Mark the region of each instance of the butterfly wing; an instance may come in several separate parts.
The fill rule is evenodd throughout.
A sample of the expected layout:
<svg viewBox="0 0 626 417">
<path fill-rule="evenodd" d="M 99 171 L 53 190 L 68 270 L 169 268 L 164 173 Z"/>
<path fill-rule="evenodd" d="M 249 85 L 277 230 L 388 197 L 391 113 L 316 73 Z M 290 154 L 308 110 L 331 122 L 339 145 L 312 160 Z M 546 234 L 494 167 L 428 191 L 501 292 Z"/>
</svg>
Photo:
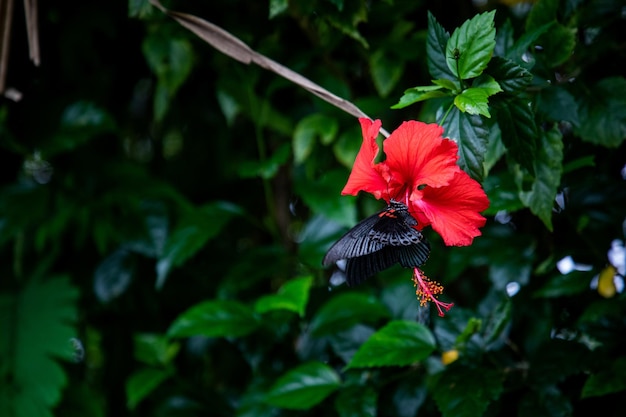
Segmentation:
<svg viewBox="0 0 626 417">
<path fill-rule="evenodd" d="M 350 230 L 331 247 L 323 259 L 323 265 L 327 266 L 342 259 L 347 259 L 345 274 L 348 285 L 357 285 L 369 277 L 398 263 L 407 268 L 418 267 L 424 263 L 430 254 L 430 245 L 424 238 L 420 231 L 414 228 L 417 222 L 410 214 L 406 205 L 398 202 L 392 201 L 386 209 L 367 218 L 359 223 Z"/>
<path fill-rule="evenodd" d="M 382 249 L 385 245 L 384 243 L 374 240 L 369 237 L 369 233 L 373 229 L 374 225 L 380 221 L 380 215 L 384 212 L 379 212 L 361 221 L 340 238 L 328 251 L 325 256 L 322 263 L 325 266 L 331 265 L 339 260 L 352 258 L 365 255 Z"/>
<path fill-rule="evenodd" d="M 430 251 L 430 246 L 427 240 L 423 239 L 419 243 L 405 246 L 385 246 L 380 250 L 363 256 L 352 258 L 347 260 L 345 272 L 347 285 L 353 286 L 361 283 L 375 274 L 389 268 L 397 263 L 406 268 L 412 268 L 421 266 L 428 259 Z"/>
</svg>

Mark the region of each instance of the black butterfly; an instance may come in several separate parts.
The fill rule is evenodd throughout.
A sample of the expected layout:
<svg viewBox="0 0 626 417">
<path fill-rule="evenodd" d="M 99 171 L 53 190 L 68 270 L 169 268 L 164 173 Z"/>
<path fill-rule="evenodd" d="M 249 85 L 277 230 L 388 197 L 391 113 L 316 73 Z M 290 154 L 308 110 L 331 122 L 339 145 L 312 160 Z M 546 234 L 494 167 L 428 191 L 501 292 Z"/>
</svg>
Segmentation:
<svg viewBox="0 0 626 417">
<path fill-rule="evenodd" d="M 427 259 L 430 252 L 430 245 L 421 233 L 413 227 L 418 224 L 417 220 L 411 216 L 406 205 L 392 199 L 387 208 L 365 219 L 352 228 L 329 249 L 322 262 L 325 267 L 346 258 L 345 274 L 348 285 L 356 285 L 378 272 L 388 268 L 397 263 L 406 268 L 420 267 Z"/>
</svg>

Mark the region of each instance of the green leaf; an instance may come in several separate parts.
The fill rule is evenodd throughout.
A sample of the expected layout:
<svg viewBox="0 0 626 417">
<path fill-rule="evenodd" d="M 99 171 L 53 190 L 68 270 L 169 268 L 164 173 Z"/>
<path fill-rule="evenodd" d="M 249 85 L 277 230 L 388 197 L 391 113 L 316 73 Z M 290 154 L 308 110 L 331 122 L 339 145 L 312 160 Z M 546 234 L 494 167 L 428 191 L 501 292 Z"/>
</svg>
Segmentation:
<svg viewBox="0 0 626 417">
<path fill-rule="evenodd" d="M 321 143 L 325 145 L 329 144 L 334 140 L 339 128 L 337 120 L 321 113 L 317 113 L 308 116 L 304 118 L 296 125 L 293 136 L 293 149 L 295 164 L 299 164 L 305 161 L 311 153 L 314 147 L 316 139 L 319 138 Z"/>
<path fill-rule="evenodd" d="M 448 67 L 456 77 L 463 80 L 476 77 L 481 74 L 486 67 L 493 53 L 495 46 L 495 29 L 494 22 L 495 10 L 474 16 L 472 19 L 465 21 L 462 26 L 455 30 L 449 40 L 446 47 L 446 59 Z"/>
<path fill-rule="evenodd" d="M 461 90 L 461 87 L 458 81 L 454 80 L 451 80 L 443 78 L 444 79 L 440 79 L 432 80 L 432 81 L 434 85 L 442 87 L 449 90 L 453 93 L 456 93 Z M 426 87 L 421 87 L 424 88 Z"/>
<path fill-rule="evenodd" d="M 551 22 L 554 22 L 557 17 L 557 13 L 559 8 L 559 0 L 538 0 L 533 6 L 530 11 L 526 20 L 526 30 L 531 30 Z"/>
<path fill-rule="evenodd" d="M 533 78 L 533 74 L 524 68 L 516 64 L 512 61 L 495 55 L 490 62 L 486 71 L 488 73 L 495 79 L 503 92 L 509 94 L 516 95 L 524 91 L 530 84 Z"/>
<path fill-rule="evenodd" d="M 536 28 L 534 28 L 524 33 L 507 52 L 506 58 L 525 68 L 533 68 L 535 61 L 533 55 L 529 54 L 529 49 L 541 35 L 548 31 L 555 22 L 551 22 Z"/>
<path fill-rule="evenodd" d="M 606 370 L 592 374 L 588 378 L 583 387 L 582 394 L 582 398 L 602 396 L 621 391 L 626 391 L 626 358 L 621 357 L 614 361 Z"/>
<path fill-rule="evenodd" d="M 539 298 L 550 298 L 570 296 L 582 293 L 588 291 L 591 277 L 589 272 L 579 271 L 573 271 L 568 274 L 559 274 L 547 279 L 543 286 L 538 290 L 533 293 L 533 296 Z"/>
<path fill-rule="evenodd" d="M 51 139 L 43 143 L 41 153 L 44 158 L 50 158 L 58 154 L 70 151 L 101 135 L 115 131 L 116 127 L 115 121 L 111 115 L 103 108 L 92 102 L 86 101 L 78 101 L 69 105 L 63 112 L 61 116 L 60 127 L 59 132 L 54 135 Z"/>
<path fill-rule="evenodd" d="M 164 335 L 157 334 L 143 333 L 135 335 L 134 340 L 134 357 L 136 360 L 148 365 L 153 366 L 168 365 L 174 358 L 177 354 L 180 348 L 180 344 L 172 341 Z"/>
<path fill-rule="evenodd" d="M 360 148 L 363 139 L 360 127 L 355 126 L 351 129 L 349 129 L 342 133 L 337 141 L 333 144 L 333 152 L 337 160 L 345 167 L 351 169 L 354 163 L 357 154 Z"/>
<path fill-rule="evenodd" d="M 390 322 L 371 336 L 359 349 L 348 364 L 347 368 L 377 367 L 388 366 L 404 366 L 413 364 L 425 359 L 433 352 L 436 346 L 436 342 L 433 335 L 429 329 L 423 325 L 412 321 L 397 320 Z"/>
<path fill-rule="evenodd" d="M 235 214 L 240 214 L 237 206 L 222 202 L 214 202 L 198 208 L 187 214 L 187 216 L 181 223 L 168 237 L 163 250 L 156 265 L 157 276 L 156 287 L 161 288 L 172 268 L 180 266 L 188 259 L 194 255 L 211 239 L 217 236 Z"/>
<path fill-rule="evenodd" d="M 380 319 L 385 318 L 389 316 L 389 311 L 377 298 L 360 293 L 349 292 L 334 296 L 318 310 L 311 322 L 310 327 L 311 333 L 316 336 L 319 336 L 347 329 L 355 324 L 365 322 L 374 323 Z"/>
<path fill-rule="evenodd" d="M 401 109 L 418 102 L 433 98 L 437 98 L 444 97 L 450 95 L 450 92 L 442 91 L 442 87 L 438 86 L 420 86 L 405 90 L 403 95 L 397 104 L 390 107 L 393 109 Z"/>
<path fill-rule="evenodd" d="M 490 402 L 498 399 L 503 390 L 502 373 L 488 368 L 470 368 L 455 362 L 433 377 L 433 383 L 430 390 L 437 405 L 443 417 L 482 417 Z M 460 401 L 461 397 L 467 401 Z"/>
<path fill-rule="evenodd" d="M 463 349 L 470 339 L 481 330 L 482 324 L 482 320 L 478 318 L 472 317 L 467 322 L 466 326 L 462 331 L 456 338 L 454 344 L 454 348 L 459 349 Z"/>
<path fill-rule="evenodd" d="M 190 42 L 185 38 L 176 38 L 159 31 L 156 31 L 149 34 L 144 40 L 142 47 L 142 51 L 151 69 L 157 77 L 157 84 L 155 96 L 155 120 L 162 120 L 169 107 L 169 102 L 191 73 L 194 58 L 193 49 Z"/>
<path fill-rule="evenodd" d="M 288 0 L 270 0 L 269 5 L 269 19 L 272 19 L 288 10 Z"/>
<path fill-rule="evenodd" d="M 486 348 L 491 344 L 502 338 L 508 325 L 511 323 L 512 317 L 512 303 L 510 298 L 503 298 L 489 313 L 487 321 L 484 324 L 482 333 L 483 343 Z"/>
<path fill-rule="evenodd" d="M 258 327 L 259 322 L 252 309 L 241 303 L 233 300 L 212 300 L 200 303 L 190 308 L 177 317 L 168 329 L 167 334 L 170 337 L 186 337 L 200 335 L 210 337 L 237 337 L 244 336 Z"/>
<path fill-rule="evenodd" d="M 549 67 L 553 68 L 563 64 L 573 55 L 576 45 L 576 28 L 569 28 L 559 23 L 555 23 L 550 28 L 540 39 L 541 45 L 543 49 L 541 53 L 542 60 L 546 62 Z"/>
<path fill-rule="evenodd" d="M 477 88 L 485 90 L 488 96 L 491 96 L 503 91 L 498 82 L 491 76 L 487 74 L 482 74 L 474 80 L 472 84 L 472 88 Z"/>
<path fill-rule="evenodd" d="M 430 11 L 428 11 L 428 30 L 426 50 L 427 54 L 427 61 L 429 72 L 434 79 L 456 79 L 453 72 L 448 67 L 446 59 L 446 47 L 450 37 L 449 33 L 438 23 Z"/>
<path fill-rule="evenodd" d="M 500 211 L 513 212 L 521 209 L 525 206 L 521 201 L 519 195 L 519 188 L 510 173 L 505 171 L 505 172 L 492 173 L 486 177 L 483 186 L 490 202 L 490 207 L 483 213 L 486 215 L 494 215 Z"/>
<path fill-rule="evenodd" d="M 291 155 L 291 145 L 288 143 L 283 143 L 277 147 L 269 158 L 261 161 L 245 161 L 238 164 L 237 169 L 237 174 L 243 178 L 251 178 L 258 177 L 266 179 L 272 179 L 278 172 L 279 168 L 287 163 Z M 305 143 L 299 143 L 299 146 L 303 146 Z M 304 151 L 301 147 L 300 152 Z M 311 141 L 311 146 L 314 144 Z"/>
<path fill-rule="evenodd" d="M 384 49 L 378 49 L 369 57 L 369 62 L 372 78 L 377 91 L 381 97 L 386 97 L 393 89 L 397 84 L 404 72 L 404 62 L 399 60 L 398 58 L 392 58 L 387 55 Z"/>
<path fill-rule="evenodd" d="M 559 11 L 561 7 L 559 0 L 542 0 L 533 5 L 526 21 L 526 30 L 529 31 L 543 27 L 545 25 L 551 25 L 546 33 L 541 35 L 539 42 L 542 48 L 541 55 L 542 59 L 548 63 L 549 67 L 555 67 L 565 62 L 572 54 L 574 50 L 576 42 L 576 29 L 571 29 L 557 22 Z"/>
<path fill-rule="evenodd" d="M 287 310 L 296 313 L 302 318 L 304 315 L 309 296 L 309 293 L 313 280 L 312 276 L 307 276 L 288 281 L 279 289 L 277 294 L 264 296 L 258 299 L 255 305 L 255 311 L 260 314 L 275 310 Z"/>
<path fill-rule="evenodd" d="M 128 7 L 128 17 L 136 17 L 141 19 L 150 17 L 155 9 L 152 5 L 149 0 L 130 0 Z"/>
<path fill-rule="evenodd" d="M 312 181 L 308 178 L 304 178 L 296 177 L 296 182 L 295 187 L 297 192 L 308 206 L 316 213 L 322 214 L 326 217 L 339 223 L 346 226 L 353 226 L 356 222 L 356 207 L 354 199 L 340 198 L 333 198 L 332 196 L 340 196 L 343 187 L 347 179 L 347 175 L 344 170 L 334 170 L 324 173 L 321 178 L 316 181 Z"/>
<path fill-rule="evenodd" d="M 537 129 L 534 118 L 534 114 L 526 101 L 519 99 L 505 102 L 495 107 L 498 124 L 502 133 L 501 138 L 510 156 L 518 163 L 532 174 L 534 174 L 534 163 L 537 153 Z"/>
<path fill-rule="evenodd" d="M 278 379 L 268 392 L 266 398 L 268 403 L 277 407 L 298 410 L 307 410 L 324 400 L 326 397 L 339 388 L 341 382 L 338 374 L 329 366 L 319 362 L 310 362 L 299 366 L 289 371 Z"/>
<path fill-rule="evenodd" d="M 489 118 L 491 117 L 488 104 L 489 90 L 481 88 L 468 88 L 454 98 L 454 103 L 457 108 L 463 112 L 473 115 L 482 115 Z"/>
<path fill-rule="evenodd" d="M 501 132 L 498 125 L 494 123 L 489 126 L 489 133 L 486 152 L 484 162 L 484 168 L 486 173 L 489 173 L 491 170 L 504 154 L 506 150 L 502 142 L 501 136 Z"/>
<path fill-rule="evenodd" d="M 482 182 L 484 171 L 483 163 L 485 155 L 489 132 L 485 127 L 480 116 L 463 113 L 456 107 L 453 107 L 442 125 L 445 130 L 445 136 L 456 141 L 459 147 L 459 165 L 473 178 Z"/>
<path fill-rule="evenodd" d="M 563 146 L 562 135 L 556 126 L 555 128 L 541 134 L 541 140 L 540 149 L 534 164 L 535 180 L 530 191 L 520 193 L 520 200 L 536 215 L 540 218 L 548 229 L 552 232 L 552 213 L 554 206 L 554 202 L 561 179 L 563 154 Z"/>
<path fill-rule="evenodd" d="M 126 383 L 126 389 L 127 405 L 130 410 L 134 410 L 139 403 L 152 392 L 162 383 L 172 375 L 173 371 L 151 368 L 143 368 L 133 373 L 128 379 Z"/>
<path fill-rule="evenodd" d="M 502 57 L 506 56 L 507 51 L 511 48 L 514 43 L 514 35 L 515 30 L 511 22 L 511 18 L 507 18 L 504 22 L 498 29 L 496 33 L 496 45 L 494 51 L 494 57 Z"/>
<path fill-rule="evenodd" d="M 67 375 L 57 359 L 71 360 L 75 353 L 71 347 L 76 335 L 74 324 L 77 319 L 77 305 L 78 291 L 71 285 L 68 278 L 61 277 L 44 280 L 33 277 L 19 293 L 0 293 L 0 365 L 0 415 L 20 417 L 53 417 L 52 408 L 60 402 L 62 390 L 67 382 Z"/>
<path fill-rule="evenodd" d="M 584 141 L 610 148 L 618 148 L 626 138 L 626 78 L 620 77 L 610 77 L 602 80 L 589 89 L 593 94 L 587 97 L 580 98 L 579 105 L 579 117 L 581 122 L 577 132 Z"/>
<path fill-rule="evenodd" d="M 340 417 L 377 417 L 377 404 L 378 394 L 371 386 L 350 386 L 340 391 L 335 400 L 335 409 Z"/>
<path fill-rule="evenodd" d="M 542 89 L 537 98 L 537 112 L 543 115 L 548 121 L 567 121 L 571 123 L 575 126 L 579 126 L 578 105 L 573 95 L 563 88 L 556 86 Z"/>
</svg>

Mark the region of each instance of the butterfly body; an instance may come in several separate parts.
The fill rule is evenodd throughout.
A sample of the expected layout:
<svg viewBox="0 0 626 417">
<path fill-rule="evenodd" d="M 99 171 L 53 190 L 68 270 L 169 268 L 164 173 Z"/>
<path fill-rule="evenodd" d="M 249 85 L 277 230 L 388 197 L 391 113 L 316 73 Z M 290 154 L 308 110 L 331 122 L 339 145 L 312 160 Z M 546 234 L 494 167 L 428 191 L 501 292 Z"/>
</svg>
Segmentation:
<svg viewBox="0 0 626 417">
<path fill-rule="evenodd" d="M 430 254 L 430 246 L 419 230 L 414 228 L 419 223 L 409 212 L 407 206 L 402 203 L 392 200 L 387 208 L 361 221 L 351 229 L 330 248 L 323 260 L 323 265 L 328 266 L 342 259 L 347 260 L 345 272 L 348 285 L 356 285 L 371 276 L 398 263 L 402 266 L 408 268 L 418 267 L 424 263 Z"/>
</svg>

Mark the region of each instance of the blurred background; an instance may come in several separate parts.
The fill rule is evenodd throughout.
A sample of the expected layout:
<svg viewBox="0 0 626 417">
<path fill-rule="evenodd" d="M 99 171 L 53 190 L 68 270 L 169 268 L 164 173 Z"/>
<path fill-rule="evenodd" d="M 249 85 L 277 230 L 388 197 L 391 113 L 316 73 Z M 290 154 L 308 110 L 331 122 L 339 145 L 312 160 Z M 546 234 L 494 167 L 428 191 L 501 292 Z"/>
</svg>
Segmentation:
<svg viewBox="0 0 626 417">
<path fill-rule="evenodd" d="M 532 37 L 527 69 L 534 77 L 522 95 L 539 130 L 557 134 L 555 148 L 538 147 L 541 160 L 532 177 L 502 145 L 506 118 L 483 119 L 489 134 L 482 182 L 491 202 L 482 236 L 467 248 L 447 247 L 431 229 L 424 230 L 433 250 L 424 272 L 446 287 L 441 299 L 456 304 L 444 318 L 418 303 L 408 271 L 396 266 L 358 287 L 346 288 L 340 273 L 320 266 L 329 245 L 359 220 L 385 206 L 369 196 L 340 196 L 362 138 L 357 119 L 275 74 L 223 55 L 145 0 L 99 2 L 1 0 L 0 195 L 0 417 L 77 416 L 463 416 L 583 416 L 602 407 L 608 417 L 621 415 L 626 387 L 626 307 L 623 290 L 626 207 L 626 38 L 623 33 L 626 5 L 616 0 L 543 0 L 536 2 L 366 0 L 168 1 L 163 6 L 211 21 L 262 53 L 355 104 L 391 132 L 404 120 L 437 121 L 442 102 L 435 100 L 391 110 L 407 88 L 431 83 L 426 53 L 429 13 L 450 33 L 479 13 L 496 9 L 496 55 L 520 39 Z M 430 342 L 421 360 L 382 367 L 345 368 L 365 341 L 391 321 L 418 323 Z M 400 356 L 416 352 L 409 336 L 405 345 L 387 345 Z"/>
</svg>

